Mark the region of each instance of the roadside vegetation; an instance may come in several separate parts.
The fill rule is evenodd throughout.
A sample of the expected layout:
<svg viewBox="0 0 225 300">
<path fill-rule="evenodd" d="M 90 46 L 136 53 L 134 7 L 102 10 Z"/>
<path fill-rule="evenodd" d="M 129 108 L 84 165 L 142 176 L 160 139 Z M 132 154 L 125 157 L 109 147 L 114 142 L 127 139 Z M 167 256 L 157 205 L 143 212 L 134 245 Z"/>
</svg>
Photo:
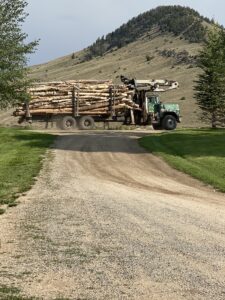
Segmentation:
<svg viewBox="0 0 225 300">
<path fill-rule="evenodd" d="M 16 199 L 18 195 L 28 190 L 32 185 L 41 168 L 41 163 L 44 155 L 47 149 L 53 141 L 55 137 L 53 135 L 37 133 L 19 129 L 0 128 L 0 205 L 6 205 L 10 207 L 16 205 Z M 0 214 L 4 213 L 4 207 L 0 209 Z"/>
<path fill-rule="evenodd" d="M 197 101 L 198 106 L 202 111 L 202 119 L 206 121 L 211 123 L 212 128 L 220 127 L 220 126 L 225 124 L 225 33 L 223 28 L 219 30 L 216 26 L 214 29 L 208 32 L 208 38 L 203 48 L 200 52 L 198 65 L 202 72 L 198 75 L 198 79 L 195 83 L 195 97 Z"/>
<path fill-rule="evenodd" d="M 21 296 L 20 295 L 20 290 L 14 287 L 9 287 L 2 285 L 0 285 L 0 299 L 5 300 L 38 300 L 35 298 L 25 298 Z"/>
<path fill-rule="evenodd" d="M 27 297 L 21 296 L 21 292 L 18 288 L 14 287 L 9 287 L 4 285 L 0 285 L 0 299 L 3 300 L 40 300 L 39 298 L 33 297 Z M 71 299 L 65 298 L 63 298 L 59 297 L 61 298 L 56 298 L 53 300 L 69 300 Z"/>
<path fill-rule="evenodd" d="M 0 58 L 1 56 L 0 65 L 0 108 L 7 108 L 19 102 L 31 99 L 27 93 L 27 88 L 30 84 L 30 81 L 27 76 L 27 69 L 28 55 L 34 52 L 38 44 L 38 41 L 27 43 L 27 34 L 22 31 L 23 27 L 22 26 L 28 15 L 26 12 L 26 6 L 29 4 L 24 0 L 0 0 Z"/>
<path fill-rule="evenodd" d="M 148 137 L 145 137 L 140 140 L 141 145 L 154 154 L 161 157 L 173 167 L 194 177 L 206 183 L 223 192 L 225 192 L 225 146 L 224 148 L 225 133 L 225 129 L 196 129 L 194 130 L 182 130 L 174 132 L 155 134 Z"/>
</svg>

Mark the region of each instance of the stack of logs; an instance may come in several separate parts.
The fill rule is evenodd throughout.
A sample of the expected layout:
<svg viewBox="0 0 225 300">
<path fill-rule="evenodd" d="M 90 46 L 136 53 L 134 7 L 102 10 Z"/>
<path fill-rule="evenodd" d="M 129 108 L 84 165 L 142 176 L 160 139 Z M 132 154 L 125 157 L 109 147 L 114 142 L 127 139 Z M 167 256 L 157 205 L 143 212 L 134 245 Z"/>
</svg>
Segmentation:
<svg viewBox="0 0 225 300">
<path fill-rule="evenodd" d="M 81 80 L 77 81 L 66 81 L 43 83 L 39 83 L 29 89 L 29 93 L 31 96 L 31 100 L 29 103 L 29 112 L 31 115 L 52 114 L 70 114 L 74 112 L 74 105 L 76 105 L 77 112 L 81 115 L 108 115 L 113 110 L 118 115 L 123 112 L 125 108 L 132 109 L 138 109 L 138 105 L 132 101 L 133 96 L 133 92 L 128 89 L 125 85 L 113 85 L 111 81 L 102 81 Z M 26 104 L 23 104 L 17 108 L 14 114 L 17 116 L 22 116 L 26 115 L 27 108 Z"/>
</svg>

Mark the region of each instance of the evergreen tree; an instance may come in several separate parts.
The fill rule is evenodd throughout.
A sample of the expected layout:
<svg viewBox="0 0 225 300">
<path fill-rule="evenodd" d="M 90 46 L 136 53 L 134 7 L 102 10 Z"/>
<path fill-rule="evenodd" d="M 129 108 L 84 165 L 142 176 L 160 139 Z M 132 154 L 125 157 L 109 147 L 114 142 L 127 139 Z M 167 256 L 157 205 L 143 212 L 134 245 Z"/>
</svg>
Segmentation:
<svg viewBox="0 0 225 300">
<path fill-rule="evenodd" d="M 200 53 L 199 60 L 199 66 L 202 70 L 201 74 L 196 82 L 195 91 L 195 97 L 199 106 L 202 110 L 203 114 L 203 119 L 207 120 L 211 122 L 213 129 L 220 123 L 224 121 L 225 111 L 225 33 L 223 29 L 219 29 L 215 27 L 215 29 L 209 32 L 207 40 L 204 47 Z"/>
<path fill-rule="evenodd" d="M 22 31 L 22 25 L 27 16 L 25 9 L 27 5 L 27 2 L 23 0 L 0 0 L 0 108 L 6 108 L 21 100 L 25 100 L 28 96 L 26 92 L 26 89 L 29 84 L 29 80 L 27 78 L 27 71 L 26 67 L 27 63 L 27 55 L 33 52 L 38 43 L 37 41 L 26 43 L 27 34 Z"/>
</svg>

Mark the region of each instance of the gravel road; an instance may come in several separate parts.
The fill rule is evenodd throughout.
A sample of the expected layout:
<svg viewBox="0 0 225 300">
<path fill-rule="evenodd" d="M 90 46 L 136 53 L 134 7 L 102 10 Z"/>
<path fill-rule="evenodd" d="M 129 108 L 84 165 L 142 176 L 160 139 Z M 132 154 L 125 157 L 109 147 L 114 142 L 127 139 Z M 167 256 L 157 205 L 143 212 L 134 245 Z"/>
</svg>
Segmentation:
<svg viewBox="0 0 225 300">
<path fill-rule="evenodd" d="M 7 213 L 0 217 L 0 239 L 1 243 L 0 254 L 0 284 L 19 287 L 23 295 L 37 297 L 41 299 L 143 299 L 161 300 L 192 299 L 212 300 L 225 299 L 225 197 L 195 180 L 172 169 L 159 159 L 146 152 L 138 146 L 137 139 L 146 133 L 136 132 L 110 132 L 75 132 L 61 135 L 48 155 L 41 174 L 33 188 L 20 199 L 21 204 L 17 207 L 9 209 Z"/>
</svg>

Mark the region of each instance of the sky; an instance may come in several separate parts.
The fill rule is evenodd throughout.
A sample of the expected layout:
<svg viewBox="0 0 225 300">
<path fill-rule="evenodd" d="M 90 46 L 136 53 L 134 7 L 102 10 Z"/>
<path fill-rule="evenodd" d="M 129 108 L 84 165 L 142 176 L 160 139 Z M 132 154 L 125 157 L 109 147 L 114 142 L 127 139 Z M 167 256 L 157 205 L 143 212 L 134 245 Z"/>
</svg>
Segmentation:
<svg viewBox="0 0 225 300">
<path fill-rule="evenodd" d="M 69 0 L 27 0 L 28 4 L 26 9 L 29 15 L 24 24 L 23 29 L 28 35 L 28 42 L 37 39 L 41 39 L 37 51 L 29 58 L 29 65 L 39 64 L 81 50 L 90 45 L 98 38 L 109 33 L 139 14 L 162 5 L 177 5 L 188 6 L 195 9 L 203 15 L 210 18 L 214 18 L 216 21 L 225 26 L 225 0 L 194 0 L 172 1 L 166 0 L 164 1 L 158 0 Z"/>
</svg>

